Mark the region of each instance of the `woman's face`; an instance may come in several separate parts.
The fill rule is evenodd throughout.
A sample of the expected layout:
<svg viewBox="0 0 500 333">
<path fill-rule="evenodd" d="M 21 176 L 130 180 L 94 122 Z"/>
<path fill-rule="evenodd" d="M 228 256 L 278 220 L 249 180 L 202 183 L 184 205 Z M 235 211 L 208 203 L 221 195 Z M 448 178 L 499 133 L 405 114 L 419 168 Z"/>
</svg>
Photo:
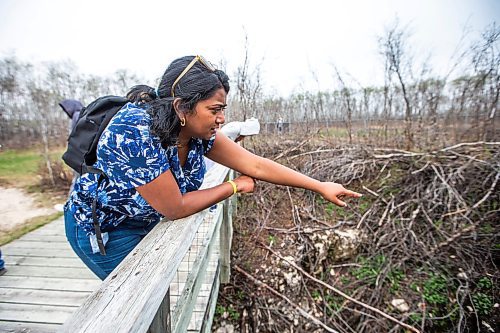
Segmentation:
<svg viewBox="0 0 500 333">
<path fill-rule="evenodd" d="M 188 113 L 185 114 L 186 124 L 181 130 L 180 136 L 199 138 L 209 140 L 216 132 L 216 130 L 225 122 L 224 110 L 226 106 L 226 91 L 222 88 L 215 92 L 215 94 L 210 98 L 205 100 L 199 101 L 196 105 L 194 112 Z"/>
</svg>

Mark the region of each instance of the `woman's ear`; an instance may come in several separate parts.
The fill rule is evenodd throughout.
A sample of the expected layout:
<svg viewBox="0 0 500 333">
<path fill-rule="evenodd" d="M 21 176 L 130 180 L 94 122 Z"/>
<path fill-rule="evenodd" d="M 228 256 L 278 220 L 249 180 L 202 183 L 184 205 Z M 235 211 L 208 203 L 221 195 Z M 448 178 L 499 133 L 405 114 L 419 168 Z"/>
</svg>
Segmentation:
<svg viewBox="0 0 500 333">
<path fill-rule="evenodd" d="M 183 118 L 184 116 L 184 112 L 181 111 L 180 106 L 181 102 L 181 98 L 175 98 L 173 102 L 172 103 L 174 109 L 179 118 Z"/>
</svg>

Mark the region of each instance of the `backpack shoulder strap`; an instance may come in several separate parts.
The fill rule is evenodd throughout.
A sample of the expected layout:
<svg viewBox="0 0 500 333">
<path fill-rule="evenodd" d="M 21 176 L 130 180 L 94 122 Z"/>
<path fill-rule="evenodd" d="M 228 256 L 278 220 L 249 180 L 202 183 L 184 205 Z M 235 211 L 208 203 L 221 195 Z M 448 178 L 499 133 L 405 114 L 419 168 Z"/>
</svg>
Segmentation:
<svg viewBox="0 0 500 333">
<path fill-rule="evenodd" d="M 103 241 L 102 234 L 97 216 L 97 208 L 98 192 L 100 185 L 105 178 L 105 174 L 100 174 L 98 179 L 95 196 L 92 202 L 92 215 L 93 225 L 95 230 L 97 243 L 99 248 L 99 250 L 101 255 L 106 255 L 105 246 Z"/>
</svg>

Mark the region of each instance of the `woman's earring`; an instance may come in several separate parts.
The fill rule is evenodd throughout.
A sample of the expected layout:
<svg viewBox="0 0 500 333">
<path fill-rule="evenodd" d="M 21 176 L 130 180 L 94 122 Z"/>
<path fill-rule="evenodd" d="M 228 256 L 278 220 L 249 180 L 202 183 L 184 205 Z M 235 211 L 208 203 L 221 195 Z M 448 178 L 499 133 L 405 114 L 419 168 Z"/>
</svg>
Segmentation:
<svg viewBox="0 0 500 333">
<path fill-rule="evenodd" d="M 180 118 L 180 124 L 183 128 L 186 124 L 186 119 L 184 118 Z"/>
</svg>

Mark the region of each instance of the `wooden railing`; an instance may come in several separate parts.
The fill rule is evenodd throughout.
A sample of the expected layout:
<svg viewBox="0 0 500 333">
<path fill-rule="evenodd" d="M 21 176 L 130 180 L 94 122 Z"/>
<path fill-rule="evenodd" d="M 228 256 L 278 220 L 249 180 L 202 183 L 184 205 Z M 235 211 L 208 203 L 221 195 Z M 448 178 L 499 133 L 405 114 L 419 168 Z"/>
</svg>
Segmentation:
<svg viewBox="0 0 500 333">
<path fill-rule="evenodd" d="M 189 217 L 173 221 L 163 221 L 158 224 L 107 278 L 103 282 L 100 288 L 92 294 L 76 312 L 65 322 L 60 331 L 69 333 L 84 332 L 135 332 L 139 333 L 186 332 L 199 296 L 200 289 L 206 278 L 207 267 L 215 256 L 216 268 L 209 281 L 211 287 L 203 314 L 202 325 L 196 331 L 210 331 L 220 281 L 227 282 L 229 278 L 229 258 L 232 228 L 231 221 L 233 197 L 218 205 L 215 212 L 204 211 Z M 206 175 L 202 188 L 208 188 L 223 182 L 225 178 L 232 175 L 232 171 L 216 163 Z M 175 287 L 177 297 L 171 296 Z M 188 272 L 183 278 L 183 270 Z"/>
</svg>

